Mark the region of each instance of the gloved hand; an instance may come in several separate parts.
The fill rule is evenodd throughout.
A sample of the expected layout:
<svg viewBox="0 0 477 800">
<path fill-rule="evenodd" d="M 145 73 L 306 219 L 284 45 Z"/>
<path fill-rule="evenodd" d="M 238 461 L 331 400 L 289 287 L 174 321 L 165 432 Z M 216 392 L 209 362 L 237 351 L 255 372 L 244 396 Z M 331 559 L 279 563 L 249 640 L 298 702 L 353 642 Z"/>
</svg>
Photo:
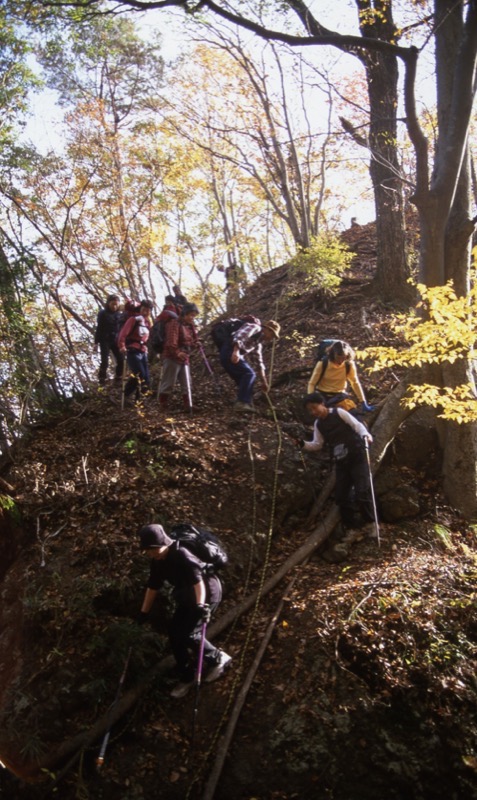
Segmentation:
<svg viewBox="0 0 477 800">
<path fill-rule="evenodd" d="M 365 401 L 363 401 L 361 405 L 363 411 L 366 412 L 370 412 L 374 410 L 375 408 L 375 406 L 374 405 L 370 405 Z"/>
<path fill-rule="evenodd" d="M 197 608 L 199 615 L 199 620 L 207 623 L 210 621 L 211 613 L 210 606 L 207 604 L 197 604 Z"/>
<path fill-rule="evenodd" d="M 146 622 L 148 618 L 148 614 L 146 612 L 140 611 L 137 615 L 135 619 L 135 621 L 138 625 L 142 625 Z"/>
</svg>

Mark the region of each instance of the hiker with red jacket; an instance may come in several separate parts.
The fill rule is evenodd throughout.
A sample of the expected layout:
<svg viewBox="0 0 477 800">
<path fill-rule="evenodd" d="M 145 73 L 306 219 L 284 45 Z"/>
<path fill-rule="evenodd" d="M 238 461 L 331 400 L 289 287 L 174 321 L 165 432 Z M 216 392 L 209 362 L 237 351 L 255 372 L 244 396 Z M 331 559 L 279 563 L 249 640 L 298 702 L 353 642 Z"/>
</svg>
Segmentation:
<svg viewBox="0 0 477 800">
<path fill-rule="evenodd" d="M 147 392 L 149 388 L 150 382 L 148 363 L 148 351 L 147 344 L 151 327 L 150 316 L 153 304 L 147 300 L 141 300 L 139 308 L 139 313 L 128 318 L 121 329 L 118 338 L 118 346 L 121 353 L 126 354 L 130 375 L 124 389 L 124 396 L 128 397 L 136 391 L 136 397 Z"/>
<path fill-rule="evenodd" d="M 94 351 L 97 352 L 99 346 L 100 351 L 99 384 L 105 386 L 109 361 L 109 353 L 112 353 L 116 363 L 115 372 L 115 380 L 120 381 L 122 374 L 124 358 L 120 352 L 117 343 L 117 337 L 120 329 L 121 321 L 121 314 L 119 310 L 120 301 L 118 295 L 109 295 L 106 299 L 105 306 L 98 312 L 94 341 Z"/>
<path fill-rule="evenodd" d="M 271 320 L 262 324 L 258 319 L 254 322 L 246 322 L 225 339 L 220 349 L 220 361 L 223 368 L 227 372 L 237 385 L 237 398 L 233 408 L 240 412 L 253 412 L 253 389 L 256 379 L 256 373 L 246 359 L 246 355 L 253 354 L 257 362 L 263 391 L 267 393 L 269 389 L 263 357 L 262 344 L 279 338 L 280 326 L 276 321 Z"/>
<path fill-rule="evenodd" d="M 204 616 L 214 612 L 222 599 L 222 586 L 218 576 L 204 569 L 205 565 L 185 547 L 181 547 L 179 542 L 168 536 L 163 527 L 157 524 L 148 524 L 139 530 L 140 547 L 150 559 L 150 574 L 140 613 L 137 619 L 139 624 L 145 622 L 160 589 L 165 581 L 173 587 L 173 596 L 176 607 L 169 625 L 169 638 L 172 651 L 176 661 L 178 676 L 180 681 L 172 691 L 172 697 L 183 697 L 193 685 L 202 627 Z M 222 676 L 226 668 L 230 666 L 231 656 L 204 639 L 204 664 L 207 669 L 204 682 L 211 682 Z"/>
<path fill-rule="evenodd" d="M 163 357 L 163 365 L 159 393 L 159 400 L 161 409 L 166 410 L 168 406 L 169 396 L 174 389 L 178 380 L 180 384 L 184 407 L 188 411 L 192 411 L 192 404 L 190 370 L 190 354 L 193 349 L 198 346 L 198 335 L 193 321 L 199 313 L 198 307 L 193 303 L 185 303 L 178 319 L 170 319 L 165 326 L 165 339 L 162 353 Z"/>
<path fill-rule="evenodd" d="M 329 405 L 337 405 L 349 410 L 355 407 L 355 403 L 346 391 L 349 382 L 362 406 L 362 411 L 370 411 L 374 408 L 366 403 L 364 392 L 358 377 L 353 350 L 347 343 L 337 339 L 326 351 L 323 357 L 318 360 L 308 383 L 307 391 L 308 395 L 319 390 Z M 326 344 L 327 340 L 322 344 Z"/>
</svg>

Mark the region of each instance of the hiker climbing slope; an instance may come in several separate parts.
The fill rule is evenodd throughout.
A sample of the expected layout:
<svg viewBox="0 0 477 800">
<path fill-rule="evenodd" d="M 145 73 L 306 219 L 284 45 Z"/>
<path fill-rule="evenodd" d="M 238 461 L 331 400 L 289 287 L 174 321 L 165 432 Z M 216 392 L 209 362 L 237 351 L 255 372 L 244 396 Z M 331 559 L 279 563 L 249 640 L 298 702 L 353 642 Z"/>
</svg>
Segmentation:
<svg viewBox="0 0 477 800">
<path fill-rule="evenodd" d="M 175 697 L 183 697 L 193 684 L 204 615 L 208 618 L 217 608 L 222 598 L 222 587 L 219 577 L 206 569 L 206 565 L 178 541 L 174 541 L 165 531 L 161 525 L 151 524 L 139 529 L 140 547 L 150 559 L 150 572 L 147 587 L 138 620 L 139 624 L 145 621 L 159 590 L 165 581 L 172 586 L 176 607 L 168 628 L 170 644 L 176 661 L 179 682 L 171 694 Z M 206 668 L 205 682 L 211 682 L 220 677 L 231 661 L 231 657 L 205 639 L 204 644 L 204 664 Z"/>
<path fill-rule="evenodd" d="M 139 312 L 136 316 L 131 316 L 123 325 L 118 336 L 118 346 L 121 353 L 127 355 L 127 364 L 130 372 L 130 376 L 124 388 L 124 394 L 127 398 L 135 392 L 137 397 L 140 393 L 144 394 L 148 391 L 150 382 L 148 364 L 148 351 L 147 344 L 151 325 L 150 320 L 150 315 L 152 308 L 152 303 L 147 300 L 141 300 Z"/>
<path fill-rule="evenodd" d="M 318 348 L 318 359 L 308 384 L 307 390 L 309 394 L 318 390 L 324 397 L 326 401 L 332 401 L 332 405 L 341 405 L 345 409 L 354 407 L 354 403 L 347 393 L 348 382 L 350 383 L 356 396 L 362 405 L 363 411 L 371 411 L 372 407 L 366 403 L 364 392 L 358 377 L 353 351 L 350 345 L 340 340 L 326 340 Z M 327 341 L 331 344 L 326 348 Z"/>
<path fill-rule="evenodd" d="M 326 443 L 330 446 L 336 466 L 335 500 L 339 508 L 342 523 L 345 530 L 360 528 L 363 524 L 374 520 L 374 512 L 365 446 L 366 441 L 372 443 L 372 437 L 367 428 L 353 416 L 342 408 L 328 408 L 325 404 L 325 399 L 319 392 L 307 394 L 303 401 L 306 408 L 315 420 L 312 441 L 299 442 L 305 451 L 318 451 Z"/>
<path fill-rule="evenodd" d="M 193 349 L 198 346 L 198 335 L 194 324 L 194 320 L 200 311 L 194 303 L 186 303 L 183 307 L 179 318 L 170 320 L 165 327 L 165 340 L 162 353 L 163 357 L 163 367 L 159 391 L 159 397 L 160 405 L 163 410 L 167 409 L 170 395 L 178 380 L 181 386 L 184 409 L 192 411 L 191 377 L 190 372 L 190 354 Z"/>
<path fill-rule="evenodd" d="M 106 299 L 105 306 L 98 312 L 94 341 L 94 349 L 96 352 L 99 346 L 101 358 L 98 377 L 100 385 L 104 385 L 106 381 L 109 359 L 109 353 L 112 353 L 116 363 L 115 372 L 115 380 L 120 382 L 122 374 L 124 357 L 120 352 L 117 343 L 117 338 L 121 325 L 121 314 L 119 310 L 119 297 L 116 295 L 109 295 Z"/>
<path fill-rule="evenodd" d="M 269 386 L 267 381 L 262 349 L 263 344 L 279 338 L 280 326 L 276 321 L 271 320 L 262 324 L 256 318 L 254 322 L 244 322 L 230 334 L 224 336 L 224 340 L 220 347 L 220 363 L 237 385 L 237 398 L 234 407 L 239 411 L 253 411 L 253 390 L 256 379 L 256 373 L 246 359 L 247 355 L 254 354 L 257 361 L 262 387 L 265 392 L 269 392 Z M 227 321 L 218 324 L 226 325 Z"/>
</svg>

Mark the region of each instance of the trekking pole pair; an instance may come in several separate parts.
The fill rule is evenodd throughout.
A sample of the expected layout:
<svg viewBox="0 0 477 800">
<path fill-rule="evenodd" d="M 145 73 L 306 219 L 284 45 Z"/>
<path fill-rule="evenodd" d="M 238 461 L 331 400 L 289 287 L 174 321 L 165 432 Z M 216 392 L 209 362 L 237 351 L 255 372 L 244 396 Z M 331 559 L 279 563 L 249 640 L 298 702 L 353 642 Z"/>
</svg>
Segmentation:
<svg viewBox="0 0 477 800">
<path fill-rule="evenodd" d="M 380 546 L 380 535 L 377 511 L 377 508 L 375 495 L 371 463 L 369 449 L 369 444 L 368 439 L 364 436 L 364 444 L 366 455 L 369 475 L 371 496 L 373 508 L 374 521 L 377 541 L 379 548 Z"/>
</svg>

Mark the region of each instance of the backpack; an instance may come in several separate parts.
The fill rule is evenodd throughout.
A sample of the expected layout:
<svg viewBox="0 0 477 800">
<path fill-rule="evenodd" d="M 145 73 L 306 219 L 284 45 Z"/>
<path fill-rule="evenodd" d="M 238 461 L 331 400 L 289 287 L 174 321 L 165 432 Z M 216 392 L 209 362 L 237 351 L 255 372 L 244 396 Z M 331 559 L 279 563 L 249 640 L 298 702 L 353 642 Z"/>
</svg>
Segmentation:
<svg viewBox="0 0 477 800">
<path fill-rule="evenodd" d="M 228 556 L 215 535 L 207 529 L 187 523 L 180 523 L 173 526 L 169 533 L 170 537 L 182 545 L 206 565 L 206 573 L 214 573 L 228 564 Z"/>
<path fill-rule="evenodd" d="M 320 381 L 322 380 L 326 371 L 329 361 L 328 353 L 331 347 L 337 342 L 343 340 L 331 339 L 325 339 L 319 342 L 315 355 L 316 361 L 322 361 L 323 365 L 322 370 L 320 377 Z M 348 375 L 350 370 L 350 362 L 345 360 L 345 365 L 346 375 Z"/>
<path fill-rule="evenodd" d="M 238 318 L 232 318 L 220 321 L 214 324 L 211 330 L 210 334 L 218 349 L 221 349 L 222 345 L 238 330 L 245 324 L 249 323 L 261 325 L 260 320 L 255 316 L 248 314 Z"/>
<path fill-rule="evenodd" d="M 172 319 L 178 319 L 178 314 L 177 314 L 171 310 L 167 310 L 168 318 L 158 319 L 153 323 L 150 334 L 149 341 L 152 350 L 157 353 L 162 353 L 164 347 L 166 335 L 166 324 Z"/>
</svg>

